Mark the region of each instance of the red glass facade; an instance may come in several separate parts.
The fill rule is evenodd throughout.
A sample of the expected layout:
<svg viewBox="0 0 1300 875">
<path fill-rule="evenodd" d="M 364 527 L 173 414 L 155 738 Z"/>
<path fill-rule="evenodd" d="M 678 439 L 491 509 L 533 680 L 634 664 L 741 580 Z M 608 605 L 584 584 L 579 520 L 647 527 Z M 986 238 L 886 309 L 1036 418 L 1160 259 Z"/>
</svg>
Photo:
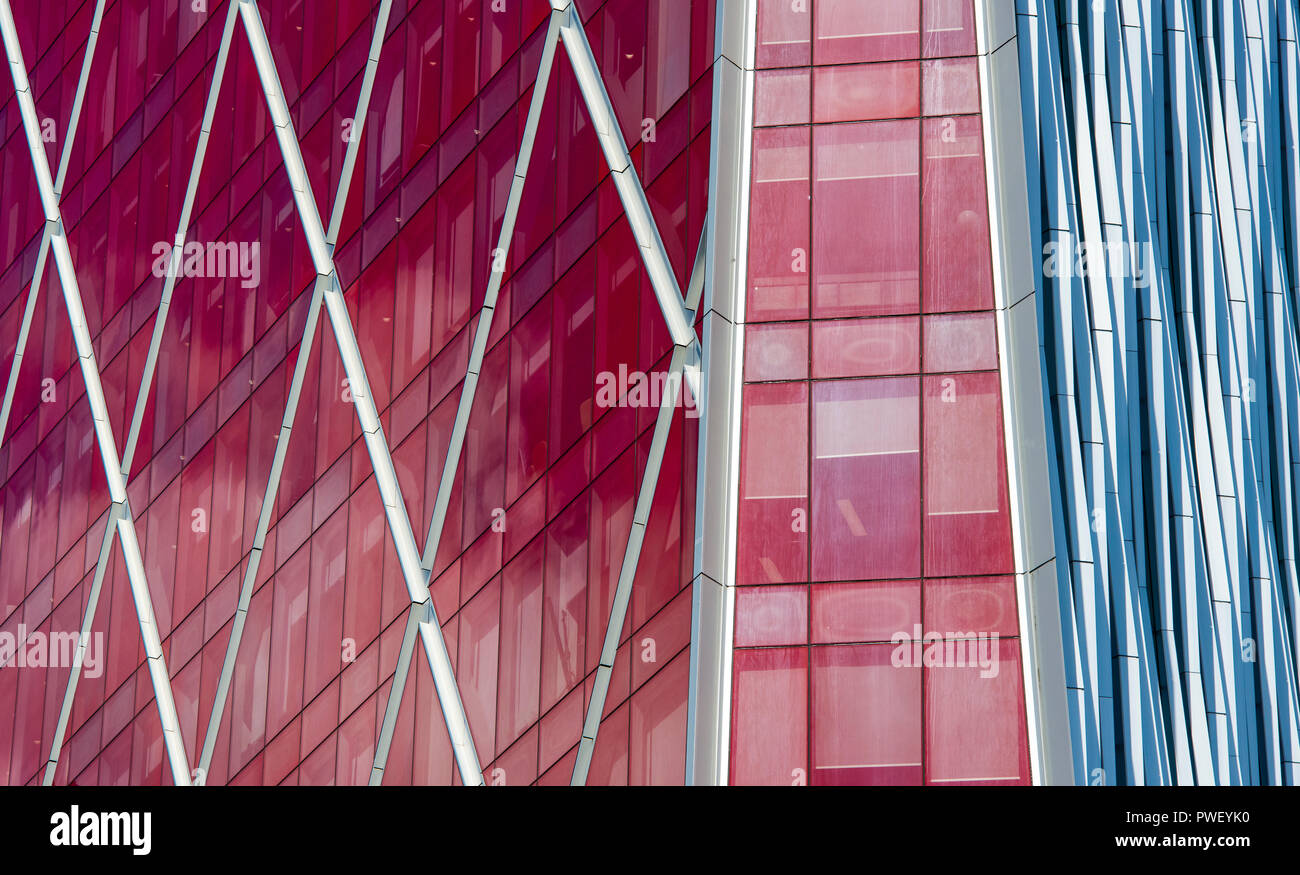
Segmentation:
<svg viewBox="0 0 1300 875">
<path fill-rule="evenodd" d="M 1029 773 L 972 0 L 758 0 L 736 556 L 729 779 L 736 784 L 1029 783 Z M 666 372 L 674 346 L 568 56 L 557 50 L 510 246 L 496 250 L 552 8 L 547 0 L 393 0 L 333 259 L 418 546 L 428 531 L 490 275 L 503 278 L 430 586 L 486 784 L 570 783 L 657 412 L 621 384 L 613 406 L 597 390 L 613 374 Z M 317 276 L 248 39 L 237 26 L 188 229 L 191 242 L 243 245 L 257 276 L 207 260 L 177 282 L 127 486 L 186 750 L 196 765 L 214 703 Z M 369 780 L 410 603 L 339 347 L 327 319 L 316 330 L 207 784 L 361 784 Z M 228 4 L 117 0 L 106 5 L 60 203 L 118 448 L 130 430 L 162 290 L 157 247 L 175 239 Z M 44 274 L 0 456 L 0 635 L 53 637 L 82 625 L 111 502 L 53 257 Z M 580 16 L 678 284 L 685 289 L 709 210 L 717 0 L 583 0 Z M 587 783 L 680 785 L 686 778 L 699 421 L 675 410 Z M 78 685 L 54 784 L 171 784 L 159 715 L 119 540 L 109 561 L 94 627 L 103 655 Z M 267 0 L 258 4 L 315 200 L 327 218 L 340 184 L 376 19 L 378 0 Z M 0 374 L 11 371 L 45 220 L 16 97 L 0 102 Z M 50 167 L 59 167 L 96 0 L 13 0 Z M 70 671 L 51 657 L 43 670 L 0 670 L 0 782 L 41 783 Z M 461 782 L 428 663 L 416 652 L 382 779 L 386 785 Z"/>
<path fill-rule="evenodd" d="M 665 370 L 671 343 L 564 51 L 557 54 L 431 588 L 487 783 L 568 783 L 656 411 L 595 403 L 599 373 Z M 396 0 L 390 16 L 335 261 L 418 542 L 427 530 L 551 11 L 546 0 Z M 237 30 L 198 190 L 189 240 L 260 242 L 260 283 L 247 289 L 238 276 L 179 280 L 128 488 L 187 750 L 198 761 L 315 277 L 247 40 Z M 352 784 L 368 779 L 405 622 L 406 592 L 331 327 L 319 326 L 208 784 Z M 150 273 L 155 242 L 173 240 L 227 5 L 121 0 L 107 5 L 61 204 L 119 445 L 128 427 L 163 281 Z M 78 630 L 110 505 L 56 275 L 48 269 L 0 458 L 0 614 L 5 632 Z M 587 32 L 679 283 L 685 286 L 707 207 L 714 0 L 610 0 L 580 4 Z M 679 409 L 672 429 L 589 783 L 682 783 L 684 766 L 694 488 L 694 425 Z M 348 142 L 379 3 L 287 0 L 259 4 L 316 200 L 328 216 Z M 117 546 L 94 627 L 103 633 L 104 667 L 79 685 L 55 784 L 143 784 L 171 782 L 125 569 Z M 44 220 L 13 93 L 0 109 L 5 197 L 0 212 L 0 346 L 8 373 Z M 48 160 L 56 167 L 95 2 L 14 3 L 39 115 L 56 120 Z M 0 673 L 0 781 L 39 783 L 67 679 L 68 668 Z M 394 737 L 384 783 L 458 782 L 427 664 L 416 658 Z"/>
<path fill-rule="evenodd" d="M 1000 389 L 973 3 L 969 0 L 904 0 L 889 2 L 759 0 L 742 430 L 730 775 L 732 783 L 835 784 L 1030 783 Z"/>
</svg>

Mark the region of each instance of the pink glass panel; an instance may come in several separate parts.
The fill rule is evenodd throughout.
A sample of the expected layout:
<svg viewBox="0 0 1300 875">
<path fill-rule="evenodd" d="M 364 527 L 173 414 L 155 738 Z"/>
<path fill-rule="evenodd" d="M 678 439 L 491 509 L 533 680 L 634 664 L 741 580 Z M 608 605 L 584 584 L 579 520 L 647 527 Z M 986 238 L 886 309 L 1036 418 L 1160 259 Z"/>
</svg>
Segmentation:
<svg viewBox="0 0 1300 875">
<path fill-rule="evenodd" d="M 864 2 L 860 0 L 820 0 L 816 5 L 814 59 L 816 64 L 825 64 L 917 58 L 920 52 L 919 36 L 920 0 L 890 0 L 886 2 Z"/>
<path fill-rule="evenodd" d="M 924 370 L 929 373 L 996 369 L 998 365 L 995 317 L 992 312 L 927 316 L 924 320 Z"/>
<path fill-rule="evenodd" d="M 990 309 L 993 304 L 987 198 L 985 189 L 981 126 L 979 116 L 925 120 L 923 135 L 924 163 L 922 196 L 924 304 L 925 312 Z"/>
<path fill-rule="evenodd" d="M 918 124 L 914 121 L 884 121 L 820 126 L 814 130 L 813 237 L 813 315 L 817 317 L 883 315 L 917 312 L 919 281 L 919 151 L 917 147 Z"/>
<path fill-rule="evenodd" d="M 734 642 L 737 647 L 802 644 L 808 641 L 808 588 L 804 586 L 754 586 L 737 588 L 736 598 Z"/>
<path fill-rule="evenodd" d="M 747 326 L 745 337 L 745 380 L 754 382 L 801 379 L 807 379 L 809 351 L 808 327 L 807 323 L 768 323 Z"/>
<path fill-rule="evenodd" d="M 813 121 L 818 123 L 913 117 L 919 114 L 919 92 L 920 68 L 915 61 L 821 67 L 815 69 Z M 791 118 L 790 123 L 801 121 Z"/>
<path fill-rule="evenodd" d="M 748 319 L 752 322 L 804 318 L 808 316 L 808 280 L 810 268 L 810 219 L 809 206 L 810 130 L 801 127 L 756 131 L 754 135 L 750 225 Z"/>
<path fill-rule="evenodd" d="M 920 574 L 920 453 L 918 381 L 914 378 L 880 378 L 868 380 L 836 381 L 814 384 L 812 419 L 813 444 L 812 517 L 812 577 L 816 580 L 840 580 L 912 577 Z"/>
<path fill-rule="evenodd" d="M 808 391 L 806 383 L 752 385 L 745 388 L 744 400 L 737 566 L 737 580 L 743 583 L 778 583 L 806 579 L 807 533 L 807 455 Z"/>
<path fill-rule="evenodd" d="M 895 646 L 879 645 L 815 647 L 812 653 L 812 783 L 818 785 L 892 785 L 921 783 L 922 767 L 921 699 L 921 666 L 895 664 Z"/>
<path fill-rule="evenodd" d="M 1028 784 L 1029 771 L 1018 639 L 983 640 L 973 643 L 964 641 L 967 666 L 955 665 L 960 648 L 954 645 L 951 664 L 945 651 L 945 665 L 925 668 L 926 708 L 925 753 L 927 783 L 946 785 Z M 976 656 L 975 665 L 970 665 L 970 655 Z"/>
<path fill-rule="evenodd" d="M 842 377 L 910 374 L 918 372 L 919 325 L 916 317 L 885 317 L 881 318 L 819 321 L 813 323 L 813 350 L 812 375 L 814 379 Z"/>
<path fill-rule="evenodd" d="M 807 730 L 808 652 L 806 648 L 783 648 L 779 649 L 737 650 L 734 657 L 733 712 L 730 769 L 730 783 L 740 785 L 765 784 L 807 784 Z"/>
<path fill-rule="evenodd" d="M 1010 572 L 1012 564 L 999 380 L 997 372 L 925 377 L 925 573 L 931 577 Z"/>
</svg>

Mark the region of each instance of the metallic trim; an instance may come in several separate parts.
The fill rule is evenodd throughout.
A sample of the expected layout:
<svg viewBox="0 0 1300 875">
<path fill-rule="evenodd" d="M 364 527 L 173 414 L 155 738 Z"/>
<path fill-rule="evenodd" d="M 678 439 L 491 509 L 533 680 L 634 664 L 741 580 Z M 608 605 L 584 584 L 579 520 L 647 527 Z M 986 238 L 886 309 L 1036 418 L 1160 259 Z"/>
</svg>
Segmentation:
<svg viewBox="0 0 1300 875">
<path fill-rule="evenodd" d="M 757 29 L 757 0 L 718 0 L 711 130 L 711 166 L 704 283 L 701 417 L 699 421 L 691 640 L 687 727 L 686 782 L 691 785 L 722 785 L 728 782 L 729 766 L 735 551 L 738 508 L 741 398 L 753 119 L 754 60 Z"/>
<path fill-rule="evenodd" d="M 1028 730 L 1031 780 L 1036 784 L 1070 784 L 1074 782 L 1057 591 L 1051 571 L 1056 553 L 1050 525 L 1051 501 L 1042 397 L 1042 355 L 1036 315 L 1035 248 L 1030 237 L 1015 23 L 1014 0 L 981 0 L 976 7 L 983 142 L 997 328 L 1004 438 L 1018 606 L 1025 717 Z"/>
</svg>

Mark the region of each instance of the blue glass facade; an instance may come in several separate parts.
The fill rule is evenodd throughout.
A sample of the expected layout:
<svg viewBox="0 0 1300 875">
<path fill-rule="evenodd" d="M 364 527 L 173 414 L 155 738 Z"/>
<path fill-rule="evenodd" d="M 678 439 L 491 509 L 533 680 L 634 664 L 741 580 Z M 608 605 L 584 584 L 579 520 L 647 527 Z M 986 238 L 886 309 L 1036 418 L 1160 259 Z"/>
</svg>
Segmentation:
<svg viewBox="0 0 1300 875">
<path fill-rule="evenodd" d="M 1296 4 L 1288 0 L 1061 2 L 1017 0 L 1017 29 L 1031 236 L 1042 266 L 1038 307 L 1064 657 L 1075 782 L 1092 784 L 1292 784 L 1300 757 L 1300 699 L 1297 695 L 1297 463 L 1300 459 L 1300 361 L 1297 357 L 1298 170 Z"/>
</svg>

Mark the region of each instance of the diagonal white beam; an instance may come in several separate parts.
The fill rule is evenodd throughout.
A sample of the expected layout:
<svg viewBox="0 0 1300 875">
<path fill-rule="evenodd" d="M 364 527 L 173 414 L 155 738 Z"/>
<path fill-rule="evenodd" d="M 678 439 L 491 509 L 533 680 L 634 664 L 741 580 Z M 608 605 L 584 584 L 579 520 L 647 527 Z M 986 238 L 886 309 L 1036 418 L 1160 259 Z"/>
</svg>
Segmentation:
<svg viewBox="0 0 1300 875">
<path fill-rule="evenodd" d="M 49 225 L 43 230 L 33 279 L 31 283 L 3 401 L 0 405 L 0 445 L 2 445 L 10 416 L 18 377 L 44 274 L 50 242 Z M 93 16 L 77 87 L 71 109 L 54 184 L 55 199 L 60 200 L 84 100 L 106 0 L 98 0 Z"/>
<path fill-rule="evenodd" d="M 600 142 L 666 323 L 676 344 L 686 349 L 695 365 L 684 368 L 687 384 L 694 397 L 699 398 L 699 342 L 691 326 L 692 314 L 684 309 L 681 294 L 654 218 L 616 121 L 614 110 L 572 0 L 551 0 L 553 9 L 532 101 L 496 252 L 508 253 L 519 202 L 558 39 L 562 38 Z M 421 561 L 422 567 L 431 573 L 438 552 L 456 472 L 459 465 L 501 283 L 501 272 L 493 271 L 477 323 L 473 343 Z M 396 677 L 390 690 L 370 784 L 380 783 L 407 678 L 404 673 Z M 408 662 L 413 642 L 405 639 L 399 657 L 399 668 Z M 689 310 L 697 306 L 704 276 L 700 273 L 697 291 Z"/>
<path fill-rule="evenodd" d="M 124 477 L 129 476 L 156 370 L 158 356 L 177 278 L 180 274 L 181 257 L 203 162 L 206 152 L 234 29 L 235 11 L 233 4 L 227 15 L 210 85 L 207 101 L 172 249 L 171 262 L 166 275 L 129 431 L 121 469 Z M 48 786 L 53 783 L 82 669 L 115 536 L 119 509 L 115 506 L 110 512 L 83 618 L 82 628 L 43 778 L 43 784 Z M 202 783 L 202 772 L 195 770 L 196 783 Z"/>
<path fill-rule="evenodd" d="M 632 587 L 657 486 L 684 374 L 689 369 L 698 369 L 697 344 L 674 346 L 667 383 L 660 400 L 660 406 L 625 548 L 588 707 L 571 780 L 571 786 L 585 786 L 607 697 L 620 637 L 630 601 Z M 698 306 L 704 280 L 707 235 L 703 235 L 698 245 L 686 302 L 688 317 Z M 693 403 L 699 409 L 700 401 L 697 396 Z"/>
<path fill-rule="evenodd" d="M 324 304 L 347 377 L 385 511 L 401 569 L 412 603 L 427 606 L 427 614 L 417 624 L 463 782 L 467 785 L 483 785 L 482 774 L 451 663 L 437 619 L 389 449 L 386 442 L 332 256 L 332 252 L 306 174 L 305 167 L 255 0 L 239 0 L 241 15 L 298 208 L 298 212 L 318 276 L 325 278 Z"/>
<path fill-rule="evenodd" d="M 620 130 L 617 117 L 580 18 L 572 0 L 552 0 L 552 4 L 565 19 L 561 29 L 562 40 L 635 238 L 664 318 L 675 346 L 689 346 L 695 344 L 695 335 L 683 305 L 682 295 L 643 188 Z"/>
<path fill-rule="evenodd" d="M 206 777 L 211 764 L 247 619 L 247 615 L 259 569 L 295 421 L 299 401 L 314 343 L 326 286 L 326 277 L 317 275 L 288 393 L 274 455 L 243 580 L 225 656 L 206 731 L 199 764 L 199 775 Z M 393 0 L 383 0 L 377 16 L 354 118 L 355 126 L 346 153 L 332 209 L 330 228 L 326 235 L 326 243 L 331 249 L 337 240 L 362 140 L 362 134 Z M 239 6 L 238 2 L 230 4 L 232 19 Z"/>
<path fill-rule="evenodd" d="M 381 785 L 392 740 L 414 651 L 419 623 L 427 619 L 423 606 L 412 604 L 408 608 L 407 619 L 393 681 L 387 701 L 382 726 L 376 744 L 376 750 L 369 781 L 370 786 Z"/>
<path fill-rule="evenodd" d="M 9 1 L 0 0 L 0 25 L 47 225 L 48 233 L 94 421 L 95 433 L 117 519 L 117 524 L 166 747 L 175 785 L 190 785 L 190 775 L 172 693 L 126 489 L 126 483 L 111 426 L 93 346 L 86 321 L 82 299 L 60 213 L 58 198 L 44 151 L 33 98 Z"/>
<path fill-rule="evenodd" d="M 474 339 L 436 497 L 430 526 L 421 560 L 421 566 L 427 577 L 431 577 L 440 542 L 455 476 L 461 456 L 502 281 L 503 271 L 495 269 L 496 258 L 475 329 Z M 515 169 L 495 252 L 508 253 L 513 236 L 519 207 L 559 40 L 559 29 L 565 18 L 565 14 L 553 12 L 544 38 L 543 49 L 517 158 Z M 370 781 L 371 786 L 381 783 L 388 752 L 409 673 L 407 669 L 414 646 L 414 637 L 408 634 L 404 639 L 378 740 Z M 418 606 L 413 604 L 410 609 L 413 617 Z"/>
</svg>

